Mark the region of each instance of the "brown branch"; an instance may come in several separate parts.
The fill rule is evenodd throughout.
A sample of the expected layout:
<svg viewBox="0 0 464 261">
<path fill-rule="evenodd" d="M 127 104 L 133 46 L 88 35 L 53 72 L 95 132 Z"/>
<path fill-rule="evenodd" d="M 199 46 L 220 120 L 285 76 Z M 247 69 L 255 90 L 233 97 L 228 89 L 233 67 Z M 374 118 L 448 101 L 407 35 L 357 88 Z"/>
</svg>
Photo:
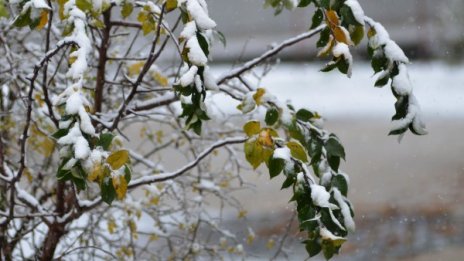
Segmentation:
<svg viewBox="0 0 464 261">
<path fill-rule="evenodd" d="M 264 53 L 260 56 L 254 59 L 247 62 L 240 67 L 235 69 L 228 73 L 224 75 L 219 79 L 217 81 L 218 85 L 220 85 L 231 79 L 235 78 L 250 70 L 264 61 L 274 56 L 287 47 L 291 46 L 302 41 L 310 38 L 322 31 L 326 26 L 322 25 L 312 30 L 304 33 L 303 33 L 293 38 L 287 40 L 276 46 Z"/>
<path fill-rule="evenodd" d="M 111 8 L 103 12 L 103 21 L 106 27 L 102 31 L 102 35 L 101 44 L 99 48 L 99 57 L 96 82 L 94 103 L 95 113 L 99 113 L 102 109 L 103 97 L 103 91 L 105 83 L 105 78 L 107 57 L 107 53 L 109 45 L 110 34 L 111 26 L 110 20 L 111 16 Z"/>
</svg>

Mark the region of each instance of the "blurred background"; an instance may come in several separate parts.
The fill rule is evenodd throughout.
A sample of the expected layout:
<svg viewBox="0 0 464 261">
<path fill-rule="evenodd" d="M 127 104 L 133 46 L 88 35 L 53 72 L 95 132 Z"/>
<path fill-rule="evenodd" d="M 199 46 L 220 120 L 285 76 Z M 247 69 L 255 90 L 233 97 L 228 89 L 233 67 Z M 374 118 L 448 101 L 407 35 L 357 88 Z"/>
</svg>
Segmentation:
<svg viewBox="0 0 464 261">
<path fill-rule="evenodd" d="M 316 58 L 315 40 L 308 40 L 285 51 L 281 56 L 281 61 L 261 84 L 283 100 L 289 99 L 297 106 L 317 110 L 326 120 L 326 128 L 338 135 L 345 145 L 347 160 L 341 167 L 351 176 L 351 190 L 348 195 L 354 204 L 356 212 L 357 231 L 342 249 L 342 254 L 334 260 L 464 260 L 464 141 L 462 137 L 464 129 L 464 68 L 463 64 L 464 20 L 464 0 L 404 0 L 400 1 L 382 0 L 359 0 L 367 15 L 382 23 L 411 59 L 410 76 L 415 88 L 415 93 L 422 106 L 429 132 L 427 136 L 417 137 L 408 133 L 400 143 L 395 137 L 388 136 L 390 119 L 394 112 L 394 99 L 389 88 L 374 88 L 373 73 L 366 59 L 366 43 L 355 48 L 355 65 L 351 80 L 336 72 L 326 73 L 318 72 L 326 61 Z M 218 75 L 231 68 L 233 63 L 244 61 L 265 51 L 271 45 L 307 30 L 311 22 L 312 10 L 285 11 L 275 18 L 272 9 L 262 9 L 262 0 L 209 0 L 210 13 L 227 39 L 226 48 L 217 43 L 212 55 Z M 270 251 L 268 239 L 273 237 L 277 241 L 286 230 L 296 231 L 296 224 L 288 228 L 292 213 L 288 201 L 291 195 L 285 191 L 279 191 L 282 180 L 269 180 L 267 172 L 261 174 L 245 173 L 246 178 L 256 184 L 255 190 L 241 192 L 237 195 L 244 204 L 249 222 L 254 225 L 258 242 L 253 249 L 256 253 Z M 290 260 L 301 260 L 306 254 L 295 232 L 291 232 L 288 241 L 292 250 Z"/>
</svg>

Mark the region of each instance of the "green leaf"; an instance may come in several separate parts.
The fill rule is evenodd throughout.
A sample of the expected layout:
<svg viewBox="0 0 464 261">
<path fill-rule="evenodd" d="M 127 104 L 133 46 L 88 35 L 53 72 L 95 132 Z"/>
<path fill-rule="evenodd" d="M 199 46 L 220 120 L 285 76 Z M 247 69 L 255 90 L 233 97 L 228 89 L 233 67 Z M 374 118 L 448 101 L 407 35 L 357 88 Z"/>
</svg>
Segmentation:
<svg viewBox="0 0 464 261">
<path fill-rule="evenodd" d="M 271 157 L 269 160 L 268 168 L 269 168 L 270 177 L 271 179 L 277 176 L 281 173 L 284 168 L 285 165 L 285 161 L 284 160 L 279 158 L 275 158 Z"/>
<path fill-rule="evenodd" d="M 387 68 L 388 60 L 383 54 L 381 55 L 373 55 L 371 62 L 371 66 L 373 69 L 375 73 L 377 73 Z"/>
<path fill-rule="evenodd" d="M 91 1 L 85 0 L 76 0 L 75 2 L 77 7 L 83 11 L 85 12 L 87 11 L 91 11 L 92 9 L 92 5 Z"/>
<path fill-rule="evenodd" d="M 227 41 L 225 35 L 220 31 L 214 31 L 214 33 L 217 38 L 223 45 L 223 47 L 226 47 L 227 43 Z"/>
<path fill-rule="evenodd" d="M 362 26 L 355 18 L 351 8 L 345 5 L 344 5 L 340 8 L 340 12 L 339 12 L 343 20 L 343 22 L 349 25 Z"/>
<path fill-rule="evenodd" d="M 308 6 L 313 0 L 300 0 L 300 3 L 299 1 L 298 7 L 303 8 Z"/>
<path fill-rule="evenodd" d="M 198 120 L 194 123 L 189 125 L 189 128 L 193 130 L 196 134 L 200 136 L 201 135 L 202 127 L 202 121 L 200 120 Z"/>
<path fill-rule="evenodd" d="M 208 42 L 205 37 L 201 33 L 197 33 L 197 38 L 200 46 L 205 55 L 208 56 L 209 54 L 209 46 Z"/>
<path fill-rule="evenodd" d="M 330 62 L 329 63 L 325 65 L 326 66 L 319 71 L 323 72 L 329 72 L 336 68 L 337 68 L 338 64 L 338 62 L 332 61 Z"/>
<path fill-rule="evenodd" d="M 281 188 L 282 189 L 280 190 L 285 189 L 291 186 L 295 183 L 295 178 L 291 176 L 288 176 L 284 182 Z"/>
<path fill-rule="evenodd" d="M 305 109 L 301 109 L 296 113 L 296 117 L 297 119 L 302 121 L 307 122 L 312 118 L 314 117 L 314 114 L 308 110 Z"/>
<path fill-rule="evenodd" d="M 114 137 L 115 136 L 111 133 L 104 133 L 100 134 L 100 137 L 97 143 L 97 146 L 101 146 L 105 151 L 108 151 L 112 141 Z"/>
<path fill-rule="evenodd" d="M 388 84 L 390 77 L 390 75 L 388 74 L 385 75 L 376 80 L 375 85 L 375 87 L 382 87 Z"/>
<path fill-rule="evenodd" d="M 109 205 L 111 205 L 112 201 L 116 198 L 116 192 L 113 186 L 113 184 L 112 180 L 110 176 L 108 176 L 104 178 L 102 183 L 101 186 L 101 196 L 103 201 Z"/>
<path fill-rule="evenodd" d="M 298 142 L 290 141 L 292 142 L 288 142 L 286 145 L 290 150 L 292 157 L 293 157 L 304 162 L 307 162 L 308 160 L 306 152 L 302 145 Z"/>
<path fill-rule="evenodd" d="M 306 250 L 310 256 L 311 257 L 313 257 L 320 253 L 322 249 L 322 247 L 320 243 L 319 244 L 317 239 L 314 240 L 306 240 L 305 242 L 305 246 Z"/>
<path fill-rule="evenodd" d="M 258 121 L 249 121 L 244 125 L 243 129 L 246 134 L 246 135 L 250 137 L 259 133 L 261 129 L 260 122 Z"/>
<path fill-rule="evenodd" d="M 319 48 L 325 47 L 327 44 L 330 38 L 330 29 L 331 28 L 327 27 L 323 29 L 320 34 L 320 38 L 317 43 L 316 46 Z"/>
<path fill-rule="evenodd" d="M 132 3 L 128 1 L 125 1 L 123 5 L 122 4 L 121 13 L 122 17 L 125 18 L 129 16 L 130 16 L 133 11 L 134 7 Z"/>
<path fill-rule="evenodd" d="M 355 45 L 357 45 L 361 42 L 364 37 L 364 26 L 360 25 L 362 26 L 355 26 L 353 30 L 351 31 L 350 36 L 351 39 Z"/>
<path fill-rule="evenodd" d="M 131 180 L 132 176 L 132 171 L 128 165 L 125 165 L 125 167 L 124 171 L 125 175 L 124 176 L 127 183 L 128 185 Z"/>
<path fill-rule="evenodd" d="M 338 172 L 339 167 L 340 163 L 340 157 L 333 156 L 329 156 L 328 159 L 329 166 L 336 172 Z"/>
<path fill-rule="evenodd" d="M 339 157 L 345 159 L 345 152 L 343 147 L 339 141 L 336 137 L 332 136 L 327 141 L 325 145 L 326 150 L 329 156 L 334 156 Z"/>
<path fill-rule="evenodd" d="M 339 174 L 337 175 L 335 175 L 332 179 L 332 186 L 338 188 L 342 195 L 346 197 L 348 193 L 348 183 L 344 176 Z"/>
<path fill-rule="evenodd" d="M 324 15 L 322 9 L 318 8 L 312 18 L 312 24 L 310 28 L 311 29 L 313 29 L 319 26 L 321 23 L 324 17 Z"/>
<path fill-rule="evenodd" d="M 268 109 L 265 117 L 265 121 L 268 126 L 272 126 L 273 125 L 278 121 L 279 117 L 279 111 L 274 107 L 270 107 L 272 108 Z"/>
<path fill-rule="evenodd" d="M 59 129 L 59 130 L 55 132 L 55 133 L 51 135 L 53 138 L 57 140 L 67 135 L 69 131 L 69 129 Z"/>
<path fill-rule="evenodd" d="M 16 18 L 13 23 L 14 26 L 18 27 L 22 27 L 30 25 L 32 22 L 31 17 L 30 19 L 31 12 L 31 8 L 29 7 L 24 13 L 24 11 L 18 16 Z"/>
<path fill-rule="evenodd" d="M 338 60 L 337 65 L 338 70 L 341 72 L 341 73 L 346 74 L 348 73 L 349 67 L 350 66 L 348 61 L 343 57 L 343 58 Z"/>
<path fill-rule="evenodd" d="M 321 0 L 320 3 L 321 7 L 326 8 L 324 9 L 329 9 L 330 7 L 330 0 Z"/>
<path fill-rule="evenodd" d="M 6 7 L 5 6 L 4 0 L 0 0 L 0 17 L 4 17 L 8 18 L 9 17 L 9 13 Z"/>
</svg>

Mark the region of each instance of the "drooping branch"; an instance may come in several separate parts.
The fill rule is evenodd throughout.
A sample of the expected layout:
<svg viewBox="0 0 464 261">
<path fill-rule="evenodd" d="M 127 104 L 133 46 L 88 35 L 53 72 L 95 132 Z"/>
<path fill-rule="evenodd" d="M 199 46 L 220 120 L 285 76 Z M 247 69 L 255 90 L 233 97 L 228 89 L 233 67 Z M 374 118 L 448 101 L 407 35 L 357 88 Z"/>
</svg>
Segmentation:
<svg viewBox="0 0 464 261">
<path fill-rule="evenodd" d="M 237 77 L 241 75 L 245 72 L 250 70 L 261 63 L 269 58 L 274 56 L 287 47 L 291 46 L 302 41 L 310 38 L 316 35 L 322 31 L 327 25 L 321 25 L 321 26 L 292 38 L 289 39 L 276 46 L 264 53 L 262 55 L 247 62 L 241 66 L 221 76 L 217 81 L 218 85 L 222 84 L 229 80 Z"/>
</svg>

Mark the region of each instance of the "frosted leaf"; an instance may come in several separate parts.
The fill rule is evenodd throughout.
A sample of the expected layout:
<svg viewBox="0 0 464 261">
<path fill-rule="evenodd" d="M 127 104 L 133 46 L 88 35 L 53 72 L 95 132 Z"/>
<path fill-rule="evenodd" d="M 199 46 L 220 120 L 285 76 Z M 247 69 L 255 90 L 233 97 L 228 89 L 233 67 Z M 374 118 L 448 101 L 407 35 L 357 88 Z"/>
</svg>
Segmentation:
<svg viewBox="0 0 464 261">
<path fill-rule="evenodd" d="M 189 39 L 195 35 L 197 31 L 197 26 L 195 22 L 196 21 L 191 21 L 187 23 L 186 23 L 184 27 L 184 28 L 180 34 L 180 37 L 188 40 Z"/>
<path fill-rule="evenodd" d="M 317 206 L 326 208 L 330 208 L 331 204 L 329 202 L 330 197 L 330 193 L 325 189 L 325 187 L 316 184 L 312 184 L 310 185 L 311 191 L 311 196 L 313 203 Z"/>
<path fill-rule="evenodd" d="M 334 197 L 338 204 L 341 210 L 344 220 L 344 224 L 347 230 L 351 232 L 355 232 L 355 223 L 351 215 L 351 213 L 350 209 L 348 205 L 345 201 L 341 193 L 338 189 L 339 188 L 333 188 L 334 196 Z"/>
<path fill-rule="evenodd" d="M 203 88 L 203 82 L 202 84 L 201 77 L 198 75 L 196 75 L 195 78 L 195 86 L 198 93 L 201 93 L 203 89 L 202 86 Z"/>
<path fill-rule="evenodd" d="M 399 71 L 398 75 L 397 75 L 393 77 L 392 86 L 396 93 L 397 93 L 402 96 L 404 96 L 409 95 L 412 91 L 412 86 L 407 70 L 406 66 L 404 64 L 400 64 L 398 67 Z"/>
<path fill-rule="evenodd" d="M 95 135 L 95 129 L 92 124 L 89 116 L 84 107 L 81 107 L 79 111 L 80 123 L 80 127 L 83 132 L 90 135 Z"/>
<path fill-rule="evenodd" d="M 199 28 L 203 30 L 207 30 L 212 29 L 216 27 L 216 23 L 210 18 L 205 10 L 199 3 L 197 0 L 188 0 L 187 3 L 187 10 L 192 17 L 195 21 Z"/>
<path fill-rule="evenodd" d="M 345 240 L 345 238 L 337 236 L 336 236 L 330 231 L 326 228 L 324 227 L 320 229 L 320 235 L 322 238 L 323 239 L 327 239 L 332 241 L 339 240 Z"/>
<path fill-rule="evenodd" d="M 205 66 L 203 73 L 204 85 L 206 89 L 215 91 L 219 90 L 219 88 L 216 82 L 216 78 L 212 75 L 210 68 L 207 66 Z"/>
<path fill-rule="evenodd" d="M 351 77 L 352 73 L 352 68 L 353 58 L 350 52 L 348 45 L 344 43 L 337 42 L 337 43 L 333 48 L 332 52 L 333 52 L 334 57 L 339 57 L 343 56 L 343 57 L 348 64 L 349 67 L 347 72 L 347 76 L 350 77 Z"/>
<path fill-rule="evenodd" d="M 80 109 L 83 107 L 83 99 L 80 92 L 75 92 L 67 99 L 66 104 L 66 113 L 70 115 L 78 114 Z"/>
<path fill-rule="evenodd" d="M 197 75 L 198 67 L 196 66 L 191 66 L 189 70 L 180 78 L 179 82 L 181 86 L 185 87 L 191 85 L 194 81 L 196 73 Z"/>
<path fill-rule="evenodd" d="M 83 137 L 81 136 L 76 139 L 74 147 L 74 154 L 77 159 L 85 159 L 89 156 L 90 152 L 90 149 L 88 141 Z"/>
<path fill-rule="evenodd" d="M 356 21 L 362 25 L 366 24 L 365 23 L 364 19 L 365 19 L 364 11 L 357 0 L 346 0 L 344 4 L 348 6 L 352 11 L 354 17 Z"/>
<path fill-rule="evenodd" d="M 273 158 L 278 159 L 282 159 L 286 161 L 291 161 L 291 153 L 289 148 L 287 147 L 281 147 L 283 148 L 278 148 L 274 150 L 273 157 Z"/>
<path fill-rule="evenodd" d="M 189 49 L 188 54 L 189 61 L 193 64 L 199 66 L 205 66 L 208 60 L 205 54 L 201 48 L 199 44 L 198 40 L 196 36 L 192 36 L 187 42 L 187 48 Z"/>
</svg>

